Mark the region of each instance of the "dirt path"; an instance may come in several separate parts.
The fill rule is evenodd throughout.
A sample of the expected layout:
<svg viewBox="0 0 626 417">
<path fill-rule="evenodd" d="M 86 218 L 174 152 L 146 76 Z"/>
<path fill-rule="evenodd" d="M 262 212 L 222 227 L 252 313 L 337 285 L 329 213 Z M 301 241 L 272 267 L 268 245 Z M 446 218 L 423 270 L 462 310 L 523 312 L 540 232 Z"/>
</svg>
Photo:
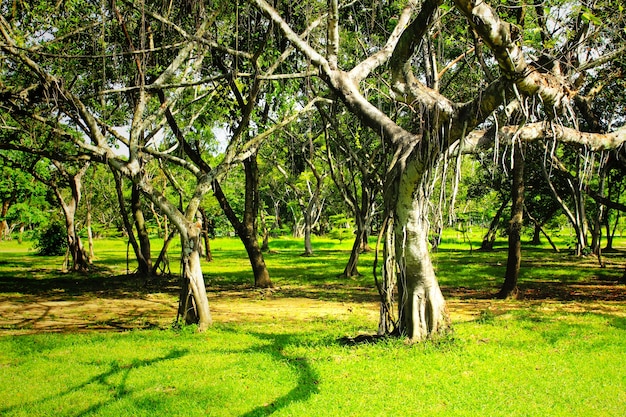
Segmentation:
<svg viewBox="0 0 626 417">
<path fill-rule="evenodd" d="M 120 298 L 105 294 L 97 296 L 91 293 L 68 297 L 62 294 L 0 294 L 0 335 L 29 334 L 47 332 L 114 331 L 151 328 L 165 328 L 171 325 L 176 317 L 177 297 L 170 293 L 148 293 Z M 372 332 L 376 326 L 379 308 L 375 297 L 362 295 L 346 301 L 329 300 L 304 295 L 296 288 L 284 288 L 276 291 L 244 290 L 232 290 L 210 293 L 210 303 L 214 321 L 218 323 L 241 322 L 269 322 L 279 320 L 283 322 L 297 322 L 322 319 L 345 320 L 356 314 L 372 323 Z M 453 322 L 474 320 L 487 310 L 503 313 L 511 309 L 532 308 L 565 313 L 578 312 L 591 312 L 626 317 L 626 302 L 623 298 L 624 290 L 619 290 L 619 297 L 610 291 L 604 299 L 590 299 L 598 288 L 577 289 L 580 299 L 572 301 L 555 300 L 548 297 L 509 301 L 494 300 L 483 294 L 461 289 L 447 294 L 449 309 Z"/>
</svg>

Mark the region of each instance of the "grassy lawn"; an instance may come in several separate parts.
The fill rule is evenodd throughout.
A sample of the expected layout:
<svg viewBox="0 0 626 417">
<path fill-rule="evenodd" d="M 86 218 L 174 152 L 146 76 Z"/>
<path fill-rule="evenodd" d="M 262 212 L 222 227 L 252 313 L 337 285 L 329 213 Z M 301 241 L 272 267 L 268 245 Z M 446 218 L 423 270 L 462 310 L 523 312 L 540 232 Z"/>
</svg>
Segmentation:
<svg viewBox="0 0 626 417">
<path fill-rule="evenodd" d="M 291 239 L 274 240 L 266 259 L 276 290 L 254 290 L 246 257 L 238 240 L 224 238 L 211 241 L 215 261 L 204 265 L 215 326 L 201 335 L 192 327 L 172 328 L 176 313 L 178 280 L 164 277 L 149 282 L 126 275 L 126 244 L 110 240 L 96 241 L 96 269 L 90 274 L 60 274 L 61 259 L 35 257 L 26 243 L 0 242 L 0 416 L 401 416 L 405 415 L 450 416 L 625 416 L 626 411 L 626 286 L 617 283 L 625 263 L 623 252 L 605 254 L 606 268 L 599 268 L 596 258 L 574 258 L 565 252 L 553 253 L 546 247 L 525 247 L 519 300 L 493 300 L 504 273 L 507 251 L 503 244 L 490 253 L 470 252 L 467 245 L 451 231 L 433 257 L 454 324 L 454 334 L 449 340 L 413 345 L 392 339 L 354 345 L 343 342 L 345 338 L 376 331 L 378 308 L 371 272 L 373 253 L 362 254 L 359 279 L 340 279 L 350 244 L 320 238 L 314 241 L 315 257 L 301 257 L 302 243 Z M 169 268 L 175 276 L 179 269 L 173 249 Z"/>
</svg>

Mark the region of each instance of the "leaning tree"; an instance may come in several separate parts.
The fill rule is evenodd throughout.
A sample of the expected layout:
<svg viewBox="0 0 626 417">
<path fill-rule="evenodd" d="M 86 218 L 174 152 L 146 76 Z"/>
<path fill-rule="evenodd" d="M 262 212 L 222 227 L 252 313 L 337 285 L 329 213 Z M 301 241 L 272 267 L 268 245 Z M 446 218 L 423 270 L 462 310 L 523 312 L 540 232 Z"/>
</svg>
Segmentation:
<svg viewBox="0 0 626 417">
<path fill-rule="evenodd" d="M 342 5 L 336 0 L 329 0 L 326 7 L 316 2 L 305 5 L 285 1 L 273 6 L 265 0 L 251 1 L 299 52 L 302 62 L 326 85 L 329 96 L 341 102 L 379 135 L 393 158 L 387 170 L 384 194 L 387 216 L 388 237 L 383 268 L 381 331 L 401 333 L 415 342 L 444 334 L 449 326 L 449 318 L 428 250 L 428 214 L 435 170 L 441 159 L 488 146 L 511 147 L 525 141 L 565 142 L 592 150 L 618 147 L 626 138 L 626 128 L 605 132 L 592 131 L 577 122 L 585 111 L 593 112 L 593 87 L 589 74 L 610 70 L 612 62 L 624 55 L 624 33 L 614 27 L 623 27 L 623 7 L 615 1 L 585 2 L 552 1 L 537 3 L 506 2 L 492 6 L 487 1 L 461 0 L 445 3 L 441 0 L 407 1 L 395 10 L 391 5 L 367 3 L 374 26 L 370 32 L 361 17 L 364 5 L 357 1 Z M 387 98 L 396 105 L 395 113 L 383 112 L 378 102 L 369 100 L 366 93 L 373 84 L 386 89 Z M 317 33 L 300 36 L 303 23 L 294 17 L 297 13 L 326 22 Z M 347 54 L 342 48 L 348 38 L 360 37 L 361 51 Z M 398 311 L 391 309 L 392 287 L 397 283 Z M 385 41 L 376 43 L 374 33 L 384 34 Z M 614 24 L 602 23 L 606 18 Z"/>
</svg>

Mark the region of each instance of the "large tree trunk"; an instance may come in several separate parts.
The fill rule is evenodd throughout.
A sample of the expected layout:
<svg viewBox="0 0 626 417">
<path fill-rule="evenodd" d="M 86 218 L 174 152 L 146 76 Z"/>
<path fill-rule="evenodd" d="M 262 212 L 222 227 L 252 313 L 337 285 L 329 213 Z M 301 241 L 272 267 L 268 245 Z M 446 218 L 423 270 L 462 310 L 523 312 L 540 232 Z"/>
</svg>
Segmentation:
<svg viewBox="0 0 626 417">
<path fill-rule="evenodd" d="M 204 331 L 212 324 L 212 320 L 201 266 L 201 235 L 199 227 L 191 223 L 187 225 L 186 232 L 181 234 L 181 242 L 182 250 L 181 259 L 183 276 L 182 274 L 183 282 L 179 302 L 179 317 L 188 324 L 197 323 L 199 331 Z"/>
<path fill-rule="evenodd" d="M 525 163 L 521 147 L 521 143 L 514 145 L 514 158 L 512 174 L 513 178 L 512 183 L 512 198 L 511 219 L 509 227 L 508 246 L 508 257 L 504 283 L 500 291 L 497 295 L 498 298 L 517 297 L 517 284 L 521 262 L 521 233 L 523 221 L 524 195 L 524 171 Z"/>
<path fill-rule="evenodd" d="M 69 184 L 71 195 L 67 202 L 61 190 L 55 183 L 51 184 L 54 192 L 64 213 L 67 236 L 68 251 L 72 261 L 72 265 L 69 269 L 73 271 L 85 271 L 89 269 L 89 259 L 84 249 L 79 235 L 76 228 L 75 215 L 81 199 L 82 179 L 90 164 L 86 164 L 75 174 L 69 174 L 60 163 L 55 163 L 58 169 L 65 177 Z"/>
<path fill-rule="evenodd" d="M 425 189 L 426 185 L 422 182 L 423 172 L 419 172 L 423 167 L 422 162 L 416 159 L 410 161 L 400 177 L 394 223 L 395 243 L 395 255 L 398 265 L 398 299 L 399 310 L 398 317 L 399 331 L 411 341 L 421 341 L 443 335 L 448 331 L 450 324 L 449 316 L 444 298 L 435 275 L 428 248 L 428 199 Z"/>
<path fill-rule="evenodd" d="M 66 226 L 68 249 L 72 261 L 72 265 L 69 269 L 73 271 L 85 271 L 89 269 L 89 259 L 83 247 L 80 237 L 76 231 L 75 218 L 74 219 L 75 210 L 70 209 L 69 211 L 64 207 Z"/>
</svg>

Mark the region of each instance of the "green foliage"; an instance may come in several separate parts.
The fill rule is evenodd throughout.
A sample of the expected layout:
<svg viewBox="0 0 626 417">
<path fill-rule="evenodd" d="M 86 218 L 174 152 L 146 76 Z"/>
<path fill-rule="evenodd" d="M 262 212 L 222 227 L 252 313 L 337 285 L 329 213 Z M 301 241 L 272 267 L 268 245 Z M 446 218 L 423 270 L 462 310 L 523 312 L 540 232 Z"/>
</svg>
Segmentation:
<svg viewBox="0 0 626 417">
<path fill-rule="evenodd" d="M 43 229 L 37 237 L 36 236 L 35 248 L 38 254 L 42 256 L 57 256 L 65 254 L 67 246 L 67 235 L 65 227 L 62 223 L 56 221 L 51 223 Z"/>
<path fill-rule="evenodd" d="M 329 233 L 329 237 L 339 240 L 339 244 L 343 242 L 343 240 L 351 238 L 354 234 L 354 219 L 350 218 L 343 214 L 339 214 L 337 215 L 333 215 L 329 217 L 331 228 Z"/>
</svg>

